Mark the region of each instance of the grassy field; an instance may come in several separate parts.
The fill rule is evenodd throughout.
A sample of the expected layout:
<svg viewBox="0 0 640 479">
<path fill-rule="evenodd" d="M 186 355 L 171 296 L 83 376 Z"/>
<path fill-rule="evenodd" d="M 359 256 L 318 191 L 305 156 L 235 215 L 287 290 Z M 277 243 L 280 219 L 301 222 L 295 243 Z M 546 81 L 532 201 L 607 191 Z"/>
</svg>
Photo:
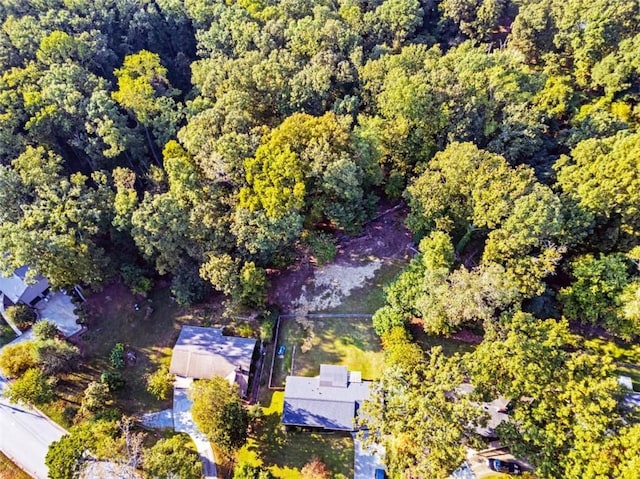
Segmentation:
<svg viewBox="0 0 640 479">
<path fill-rule="evenodd" d="M 286 375 L 290 374 L 292 354 L 294 367 L 293 374 L 304 376 L 316 376 L 319 372 L 320 363 L 346 365 L 350 370 L 361 371 L 364 379 L 378 379 L 382 366 L 383 356 L 381 344 L 373 329 L 369 318 L 331 318 L 313 319 L 298 318 L 294 319 L 281 319 L 276 350 L 282 345 L 286 346 L 285 358 L 275 358 L 272 385 L 277 388 L 283 386 Z"/>
<path fill-rule="evenodd" d="M 17 466 L 8 458 L 0 452 L 0 479 L 30 479 L 30 476 L 23 471 Z"/>
<path fill-rule="evenodd" d="M 263 404 L 269 404 L 263 407 L 264 416 L 260 423 L 251 434 L 248 443 L 238 454 L 238 461 L 246 461 L 256 466 L 261 465 L 269 468 L 275 477 L 285 479 L 297 479 L 301 477 L 300 471 L 313 457 L 317 457 L 326 464 L 331 473 L 331 477 L 335 479 L 349 479 L 353 477 L 353 440 L 349 434 L 289 431 L 285 433 L 280 423 L 284 400 L 283 392 L 279 391 L 264 392 Z"/>
</svg>

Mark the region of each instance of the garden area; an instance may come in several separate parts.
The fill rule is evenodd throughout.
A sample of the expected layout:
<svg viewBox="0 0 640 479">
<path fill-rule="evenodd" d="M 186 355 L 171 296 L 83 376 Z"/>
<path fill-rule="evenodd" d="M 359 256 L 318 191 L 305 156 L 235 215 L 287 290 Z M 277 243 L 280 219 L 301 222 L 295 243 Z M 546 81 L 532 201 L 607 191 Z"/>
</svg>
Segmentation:
<svg viewBox="0 0 640 479">
<path fill-rule="evenodd" d="M 262 416 L 250 432 L 248 442 L 238 453 L 237 461 L 268 468 L 275 477 L 285 479 L 298 479 L 301 475 L 301 470 L 315 457 L 327 466 L 331 477 L 335 479 L 351 479 L 353 475 L 354 450 L 352 437 L 347 433 L 307 431 L 285 431 L 280 423 L 285 394 L 281 391 L 265 391 L 262 403 L 266 405 L 260 409 Z"/>
</svg>

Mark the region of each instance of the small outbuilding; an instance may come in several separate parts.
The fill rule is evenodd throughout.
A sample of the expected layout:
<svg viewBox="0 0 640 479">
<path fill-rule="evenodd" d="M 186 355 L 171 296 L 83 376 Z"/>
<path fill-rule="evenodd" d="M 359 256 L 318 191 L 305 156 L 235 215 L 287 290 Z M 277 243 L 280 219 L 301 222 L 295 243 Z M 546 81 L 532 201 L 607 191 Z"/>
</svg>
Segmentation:
<svg viewBox="0 0 640 479">
<path fill-rule="evenodd" d="M 320 365 L 320 376 L 316 377 L 289 376 L 286 378 L 282 424 L 289 426 L 311 427 L 329 430 L 354 431 L 358 428 L 355 421 L 362 403 L 370 397 L 370 382 L 362 380 L 360 372 L 349 372 L 346 367 L 333 365 Z"/>
<path fill-rule="evenodd" d="M 243 397 L 246 395 L 252 359 L 256 343 L 255 339 L 228 336 L 224 336 L 221 329 L 192 326 L 183 326 L 173 351 L 170 367 L 170 372 L 178 376 L 195 379 L 209 379 L 215 376 L 225 378 L 231 383 L 236 382 Z"/>
</svg>

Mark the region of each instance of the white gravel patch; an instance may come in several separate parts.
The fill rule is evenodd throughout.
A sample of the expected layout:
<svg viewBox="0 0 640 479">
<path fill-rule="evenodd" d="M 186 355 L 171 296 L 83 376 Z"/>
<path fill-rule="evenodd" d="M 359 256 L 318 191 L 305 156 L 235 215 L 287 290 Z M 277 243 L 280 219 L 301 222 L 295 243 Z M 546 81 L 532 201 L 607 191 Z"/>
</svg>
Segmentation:
<svg viewBox="0 0 640 479">
<path fill-rule="evenodd" d="M 352 291 L 364 286 L 366 281 L 374 277 L 375 273 L 382 265 L 382 261 L 377 258 L 368 263 L 360 265 L 348 265 L 332 264 L 319 268 L 314 275 L 313 282 L 309 285 L 303 285 L 300 297 L 293 304 L 294 311 L 299 314 L 304 314 L 315 311 L 320 311 L 339 306 L 344 298 L 348 297 Z"/>
</svg>

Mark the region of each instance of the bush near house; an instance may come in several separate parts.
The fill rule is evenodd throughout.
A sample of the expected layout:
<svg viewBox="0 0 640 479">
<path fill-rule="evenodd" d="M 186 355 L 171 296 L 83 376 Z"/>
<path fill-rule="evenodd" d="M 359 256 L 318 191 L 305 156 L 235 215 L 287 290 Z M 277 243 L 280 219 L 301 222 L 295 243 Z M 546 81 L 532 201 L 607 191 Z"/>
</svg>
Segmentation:
<svg viewBox="0 0 640 479">
<path fill-rule="evenodd" d="M 31 327 L 34 323 L 36 318 L 36 314 L 29 306 L 21 304 L 17 304 L 19 305 L 10 306 L 6 309 L 5 313 L 8 319 L 14 323 L 20 330 L 24 331 Z"/>
</svg>

